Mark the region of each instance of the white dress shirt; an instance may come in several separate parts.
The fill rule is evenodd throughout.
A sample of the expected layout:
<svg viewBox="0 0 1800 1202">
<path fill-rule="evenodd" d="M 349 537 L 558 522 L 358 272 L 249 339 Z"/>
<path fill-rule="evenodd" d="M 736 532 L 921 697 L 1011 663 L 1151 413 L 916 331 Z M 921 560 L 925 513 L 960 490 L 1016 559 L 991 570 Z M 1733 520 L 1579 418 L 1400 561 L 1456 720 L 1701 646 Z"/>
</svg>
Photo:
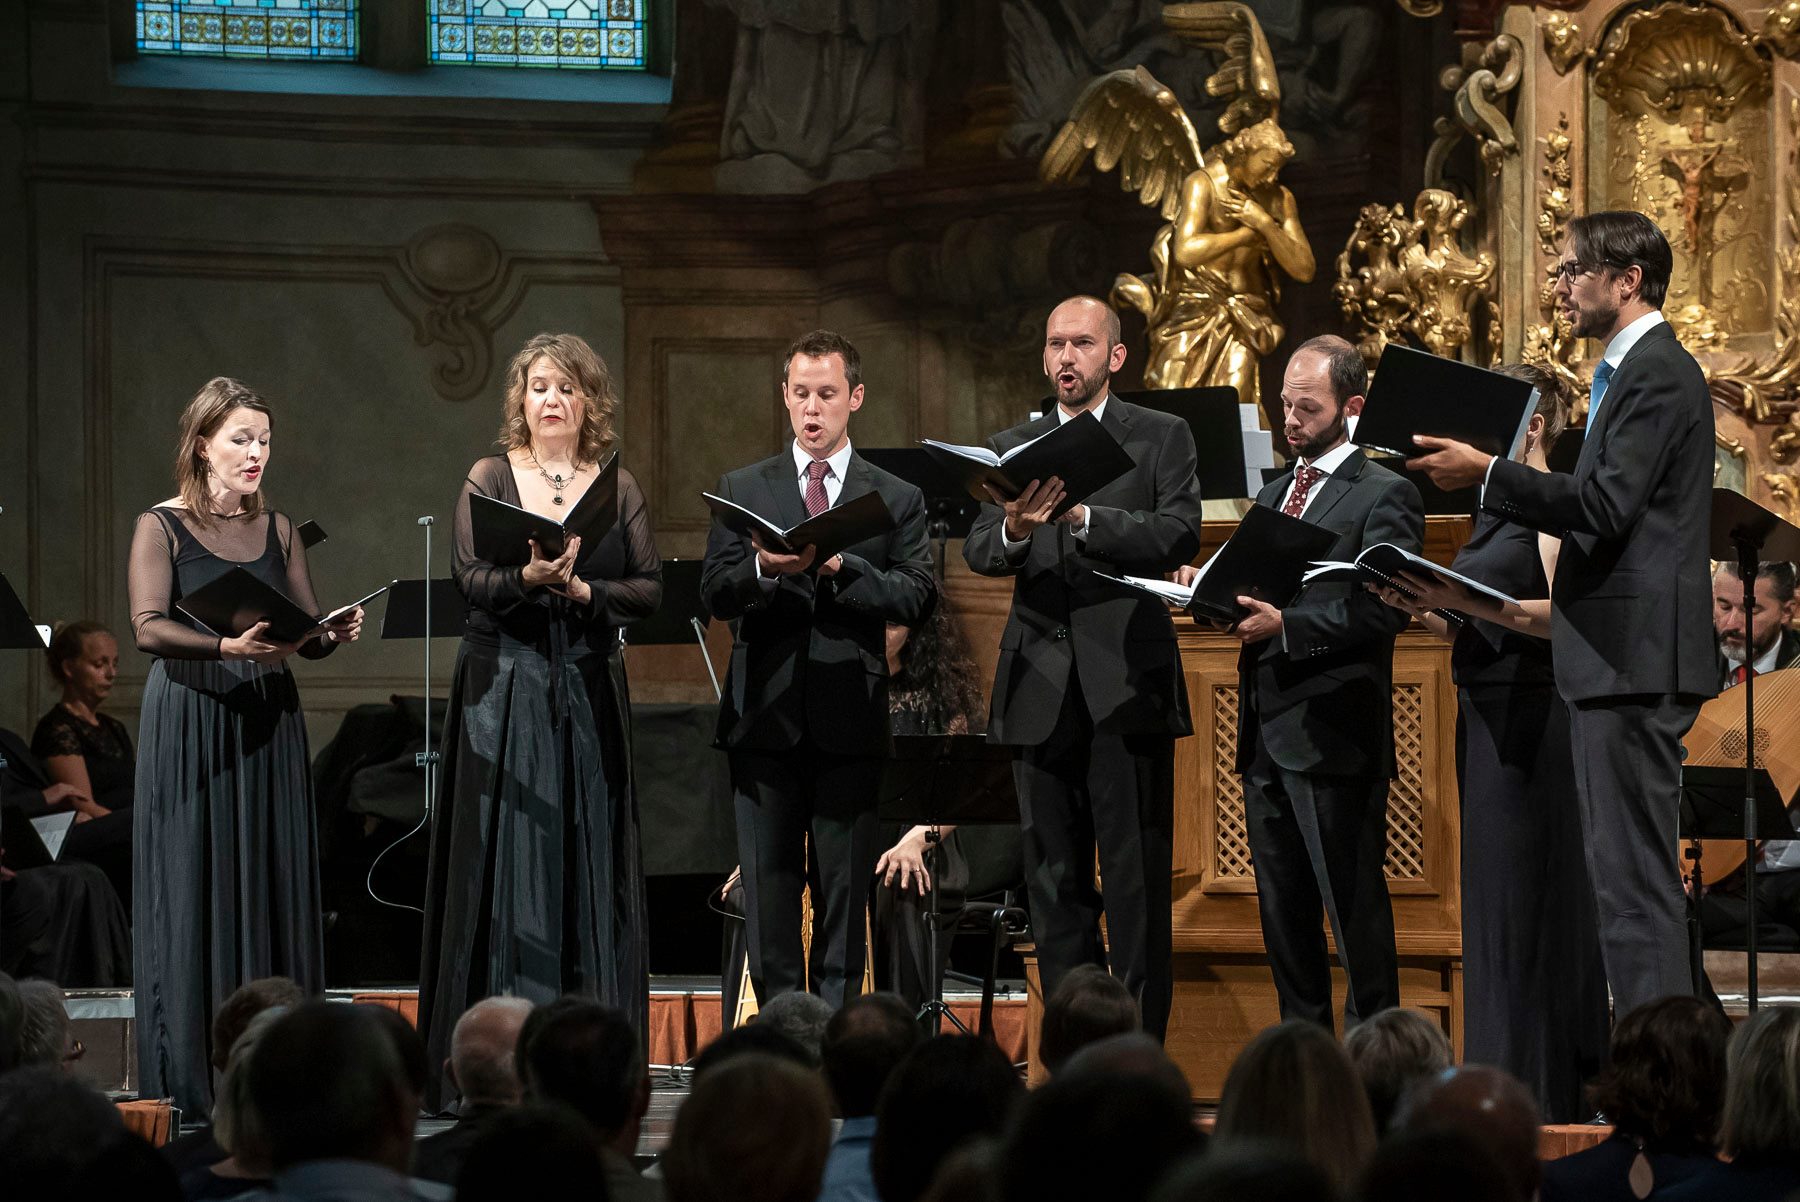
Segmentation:
<svg viewBox="0 0 1800 1202">
<path fill-rule="evenodd" d="M 829 466 L 822 481 L 826 494 L 828 508 L 836 505 L 844 484 L 844 478 L 853 445 L 847 440 L 839 450 L 823 461 Z M 794 458 L 797 486 L 804 505 L 809 479 L 808 467 L 814 460 L 795 440 L 791 445 L 791 452 Z M 763 574 L 759 561 L 758 581 L 766 589 L 772 589 L 778 584 L 780 577 Z"/>
<path fill-rule="evenodd" d="M 1304 459 L 1295 466 L 1307 465 L 1321 471 L 1324 475 L 1314 482 L 1301 510 L 1301 517 L 1317 498 L 1325 478 L 1333 474 L 1353 452 L 1359 449 L 1357 445 L 1346 440 L 1308 464 Z M 1298 484 L 1298 475 L 1297 471 L 1277 508 L 1284 511 Z"/>
<path fill-rule="evenodd" d="M 1001 529 L 1003 550 L 1009 552 L 1024 547 L 1029 540 L 1015 540 L 1010 537 L 1003 521 Z M 1070 523 L 1070 534 L 1078 540 L 1084 540 L 1088 530 L 1085 506 L 1080 524 Z M 1071 414 L 1058 403 L 1056 410 L 1059 427 L 1080 414 Z M 1110 395 L 1105 396 L 1090 410 L 1096 420 L 1101 420 Z"/>
</svg>

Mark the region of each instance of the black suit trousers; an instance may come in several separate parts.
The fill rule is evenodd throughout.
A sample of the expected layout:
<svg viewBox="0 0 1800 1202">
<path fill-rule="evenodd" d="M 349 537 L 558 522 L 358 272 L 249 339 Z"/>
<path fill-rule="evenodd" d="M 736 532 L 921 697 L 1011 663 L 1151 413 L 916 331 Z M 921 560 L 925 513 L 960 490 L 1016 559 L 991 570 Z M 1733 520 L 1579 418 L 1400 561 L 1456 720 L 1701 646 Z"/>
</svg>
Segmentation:
<svg viewBox="0 0 1800 1202">
<path fill-rule="evenodd" d="M 1160 1040 L 1165 1035 L 1172 998 L 1171 890 L 1173 803 L 1173 738 L 1165 734 L 1127 735 L 1096 733 L 1073 674 L 1054 729 L 1047 742 L 1018 748 L 1013 769 L 1020 803 L 1023 853 L 1032 928 L 1046 998 L 1072 969 L 1084 964 L 1107 965 L 1137 998 L 1144 1030 Z M 1103 894 L 1096 888 L 1093 869 L 1097 849 Z M 1104 913 L 1110 952 L 1102 944 L 1099 923 Z"/>
<path fill-rule="evenodd" d="M 805 746 L 782 752 L 732 750 L 728 754 L 736 818 L 750 975 L 760 1005 L 783 993 L 807 989 L 807 964 L 801 944 L 802 893 L 807 881 L 807 836 L 817 873 L 813 921 L 812 990 L 835 1007 L 860 990 L 867 952 L 865 934 L 868 897 L 878 849 L 877 795 L 882 769 L 881 759 L 826 754 Z"/>
<path fill-rule="evenodd" d="M 1324 774 L 1290 770 L 1273 763 L 1261 738 L 1243 781 L 1246 815 L 1263 935 L 1277 989 L 1282 1020 L 1307 1019 L 1333 1030 L 1331 964 L 1320 918 L 1321 908 L 1330 924 L 1346 979 L 1346 1027 L 1400 1002 L 1393 919 L 1385 876 L 1387 779 L 1382 776 Z"/>
<path fill-rule="evenodd" d="M 1686 920 L 1686 906 L 1677 853 L 1682 739 L 1699 711 L 1699 699 L 1648 695 L 1580 701 L 1570 704 L 1571 739 L 1585 847 L 1596 899 L 1602 955 L 1617 1017 L 1660 997 L 1694 993 Z"/>
</svg>

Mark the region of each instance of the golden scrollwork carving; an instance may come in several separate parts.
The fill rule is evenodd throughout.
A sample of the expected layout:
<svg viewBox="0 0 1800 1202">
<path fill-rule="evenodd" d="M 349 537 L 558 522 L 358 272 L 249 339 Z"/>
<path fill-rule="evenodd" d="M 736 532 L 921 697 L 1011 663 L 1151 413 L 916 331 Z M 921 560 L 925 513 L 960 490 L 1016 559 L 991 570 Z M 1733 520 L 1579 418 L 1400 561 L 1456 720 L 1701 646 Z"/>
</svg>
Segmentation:
<svg viewBox="0 0 1800 1202">
<path fill-rule="evenodd" d="M 1800 0 L 1783 0 L 1768 10 L 1762 29 L 1757 41 L 1777 54 L 1790 59 L 1800 57 Z"/>
<path fill-rule="evenodd" d="M 1490 346 L 1497 347 L 1498 310 L 1494 300 L 1495 258 L 1487 252 L 1471 254 L 1464 250 L 1460 235 L 1472 212 L 1470 204 L 1444 189 L 1425 189 L 1413 202 L 1414 217 L 1408 217 L 1404 206 L 1365 205 L 1344 250 L 1338 257 L 1334 295 L 1347 318 L 1363 332 L 1358 348 L 1372 364 L 1390 341 L 1410 341 L 1437 355 L 1454 357 L 1475 346 L 1477 319 L 1482 319 Z"/>
<path fill-rule="evenodd" d="M 1636 116 L 1654 115 L 1670 121 L 1680 120 L 1696 107 L 1711 121 L 1724 122 L 1740 105 L 1759 101 L 1769 95 L 1772 77 L 1753 40 L 1724 9 L 1707 5 L 1693 7 L 1666 4 L 1629 11 L 1608 33 L 1593 72 L 1593 93 L 1619 108 Z"/>
<path fill-rule="evenodd" d="M 1791 397 L 1800 387 L 1800 141 L 1800 99 L 1789 97 L 1787 119 L 1790 143 L 1785 180 L 1783 247 L 1775 255 L 1780 282 L 1780 303 L 1775 315 L 1775 338 L 1772 353 L 1738 368 L 1713 373 L 1712 381 L 1741 396 L 1741 408 L 1752 421 L 1768 421 L 1775 399 Z M 1770 443 L 1771 455 L 1780 463 L 1792 463 L 1800 451 L 1800 431 L 1791 423 L 1775 434 Z"/>
<path fill-rule="evenodd" d="M 1569 323 L 1556 304 L 1554 293 L 1559 252 L 1573 209 L 1573 146 L 1569 116 L 1565 111 L 1541 140 L 1544 149 L 1538 210 L 1534 226 L 1544 266 L 1538 297 L 1541 321 L 1525 329 L 1521 354 L 1525 361 L 1538 363 L 1565 381 L 1576 397 L 1576 415 L 1585 415 L 1588 388 L 1575 369 L 1581 349 Z"/>
<path fill-rule="evenodd" d="M 1463 64 L 1448 67 L 1440 74 L 1440 86 L 1453 93 L 1453 117 L 1439 117 L 1434 124 L 1435 139 L 1425 158 L 1425 180 L 1431 185 L 1445 182 L 1444 166 L 1450 152 L 1464 135 L 1475 138 L 1482 163 L 1490 174 L 1498 174 L 1508 156 L 1518 153 L 1518 141 L 1509 117 L 1500 107 L 1502 98 L 1515 91 L 1522 79 L 1525 59 L 1523 45 L 1515 36 L 1503 33 L 1482 46 L 1465 46 Z"/>
<path fill-rule="evenodd" d="M 1278 123 L 1280 87 L 1273 56 L 1255 15 L 1245 4 L 1225 1 L 1167 5 L 1161 19 L 1179 39 L 1222 56 L 1222 67 L 1205 82 L 1210 95 L 1230 99 L 1218 126 L 1225 139 L 1202 154 L 1195 127 L 1172 92 L 1141 66 L 1099 77 L 1086 88 L 1040 162 L 1040 176 L 1051 183 L 1073 179 L 1091 156 L 1099 171 L 1119 170 L 1121 186 L 1166 218 L 1151 245 L 1152 274 L 1117 276 L 1111 303 L 1145 313 L 1149 346 L 1143 378 L 1152 389 L 1227 384 L 1248 404 L 1259 404 L 1259 357 L 1273 349 L 1285 332 L 1275 315 L 1281 272 L 1307 283 L 1317 268 L 1292 195 L 1277 178 L 1294 151 Z"/>
<path fill-rule="evenodd" d="M 1549 13 L 1544 22 L 1541 32 L 1545 52 L 1557 74 L 1565 75 L 1588 54 L 1584 34 L 1578 23 L 1565 13 Z"/>
<path fill-rule="evenodd" d="M 1397 0 L 1399 7 L 1405 12 L 1412 16 L 1422 19 L 1427 19 L 1435 17 L 1443 11 L 1442 0 Z"/>
</svg>

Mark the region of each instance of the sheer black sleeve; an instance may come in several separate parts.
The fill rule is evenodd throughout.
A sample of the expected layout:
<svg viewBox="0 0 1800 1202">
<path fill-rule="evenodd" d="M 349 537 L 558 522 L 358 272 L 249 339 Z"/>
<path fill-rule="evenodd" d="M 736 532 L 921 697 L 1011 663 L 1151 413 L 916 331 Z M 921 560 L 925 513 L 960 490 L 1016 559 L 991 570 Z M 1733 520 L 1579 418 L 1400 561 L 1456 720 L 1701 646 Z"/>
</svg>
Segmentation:
<svg viewBox="0 0 1800 1202">
<path fill-rule="evenodd" d="M 80 733 L 74 725 L 75 719 L 58 705 L 41 719 L 34 732 L 31 744 L 31 752 L 41 760 L 59 756 L 86 756 Z"/>
<path fill-rule="evenodd" d="M 220 660 L 220 637 L 193 629 L 172 617 L 175 571 L 175 545 L 165 519 L 152 510 L 139 516 L 132 541 L 128 569 L 128 589 L 134 642 L 140 650 L 162 658 Z"/>
<path fill-rule="evenodd" d="M 527 591 L 522 581 L 523 567 L 501 567 L 477 558 L 474 552 L 469 498 L 476 493 L 495 498 L 499 491 L 499 471 L 509 470 L 503 458 L 490 457 L 476 462 L 467 476 L 457 502 L 453 519 L 452 572 L 460 590 L 471 605 L 494 614 L 504 614 L 528 600 Z"/>
<path fill-rule="evenodd" d="M 592 590 L 590 604 L 593 621 L 607 625 L 624 625 L 651 616 L 660 605 L 662 594 L 661 563 L 645 498 L 633 475 L 621 469 L 619 475 L 619 523 L 624 549 L 623 572 L 615 577 L 581 574 Z"/>
<path fill-rule="evenodd" d="M 271 518 L 282 549 L 286 570 L 286 590 L 290 599 L 310 614 L 321 614 L 321 610 L 312 584 L 304 542 L 297 538 L 294 526 L 288 516 L 272 512 Z M 328 639 L 320 631 L 303 643 L 296 654 L 308 660 L 321 660 L 332 654 L 339 645 Z"/>
</svg>

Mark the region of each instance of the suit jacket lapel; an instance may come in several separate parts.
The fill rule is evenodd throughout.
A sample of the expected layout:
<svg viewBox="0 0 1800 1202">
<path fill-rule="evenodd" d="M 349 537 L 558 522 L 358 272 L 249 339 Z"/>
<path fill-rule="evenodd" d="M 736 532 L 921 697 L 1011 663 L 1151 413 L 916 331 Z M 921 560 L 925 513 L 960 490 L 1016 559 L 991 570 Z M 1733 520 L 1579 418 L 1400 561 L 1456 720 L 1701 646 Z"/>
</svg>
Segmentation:
<svg viewBox="0 0 1800 1202">
<path fill-rule="evenodd" d="M 1316 485 L 1318 492 L 1302 515 L 1306 520 L 1321 525 L 1331 509 L 1351 490 L 1352 484 L 1360 475 L 1367 461 L 1362 452 L 1355 451 L 1330 475 Z"/>
<path fill-rule="evenodd" d="M 773 495 L 775 513 L 769 516 L 784 529 L 791 529 L 806 519 L 807 513 L 800 489 L 794 456 L 790 445 L 783 453 L 766 462 L 763 476 Z"/>
<path fill-rule="evenodd" d="M 860 455 L 853 451 L 846 467 L 845 479 L 836 503 L 841 505 L 876 489 L 874 477 L 869 464 Z"/>
<path fill-rule="evenodd" d="M 1645 347 L 1664 337 L 1674 337 L 1673 328 L 1665 321 L 1642 334 L 1626 353 L 1610 380 L 1600 408 L 1603 416 L 1609 415 L 1615 411 L 1614 402 L 1620 398 L 1621 393 L 1620 386 L 1639 354 Z M 1594 435 L 1604 431 L 1610 423 L 1598 425 L 1585 430 L 1582 456 L 1586 457 L 1591 447 L 1597 449 L 1597 441 Z"/>
</svg>

